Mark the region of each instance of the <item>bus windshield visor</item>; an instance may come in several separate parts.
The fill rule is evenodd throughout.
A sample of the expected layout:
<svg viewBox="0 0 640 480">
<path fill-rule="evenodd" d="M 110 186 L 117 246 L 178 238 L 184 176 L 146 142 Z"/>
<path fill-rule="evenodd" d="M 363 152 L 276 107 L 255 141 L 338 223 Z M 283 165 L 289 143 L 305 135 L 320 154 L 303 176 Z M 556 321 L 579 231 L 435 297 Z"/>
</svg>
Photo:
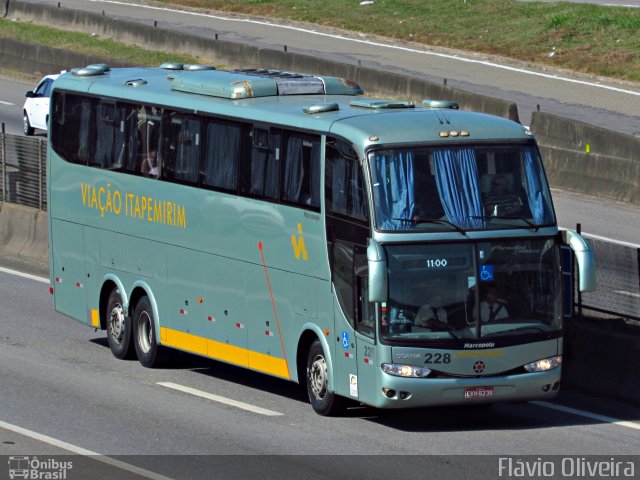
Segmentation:
<svg viewBox="0 0 640 480">
<path fill-rule="evenodd" d="M 394 343 L 419 343 L 430 344 L 446 341 L 481 339 L 518 343 L 554 338 L 560 334 L 562 316 L 562 294 L 558 247 L 555 239 L 506 240 L 468 244 L 387 245 L 389 296 L 381 309 L 379 330 L 382 339 Z"/>
<path fill-rule="evenodd" d="M 556 224 L 547 184 L 537 148 L 532 144 L 509 146 L 495 146 L 423 147 L 377 150 L 370 153 L 368 158 L 371 171 L 376 227 L 379 231 L 430 231 L 535 228 Z"/>
</svg>

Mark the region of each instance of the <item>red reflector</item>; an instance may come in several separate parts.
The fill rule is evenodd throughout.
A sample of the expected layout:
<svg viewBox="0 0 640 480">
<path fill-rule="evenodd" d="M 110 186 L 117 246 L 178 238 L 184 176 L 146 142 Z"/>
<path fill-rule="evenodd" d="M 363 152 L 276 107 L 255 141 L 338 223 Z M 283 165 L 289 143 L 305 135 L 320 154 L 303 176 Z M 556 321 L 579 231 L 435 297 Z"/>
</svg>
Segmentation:
<svg viewBox="0 0 640 480">
<path fill-rule="evenodd" d="M 82 288 L 82 283 L 78 282 L 76 282 L 75 286 L 79 288 Z"/>
<path fill-rule="evenodd" d="M 56 277 L 55 280 L 57 283 L 62 283 L 62 281 L 61 277 Z"/>
<path fill-rule="evenodd" d="M 51 295 L 55 294 L 54 293 L 54 288 L 50 286 L 49 290 Z"/>
<path fill-rule="evenodd" d="M 211 316 L 209 316 L 207 317 L 208 321 L 213 321 L 213 317 Z"/>
<path fill-rule="evenodd" d="M 365 358 L 364 361 L 365 364 L 369 364 L 371 363 L 369 358 Z"/>
</svg>

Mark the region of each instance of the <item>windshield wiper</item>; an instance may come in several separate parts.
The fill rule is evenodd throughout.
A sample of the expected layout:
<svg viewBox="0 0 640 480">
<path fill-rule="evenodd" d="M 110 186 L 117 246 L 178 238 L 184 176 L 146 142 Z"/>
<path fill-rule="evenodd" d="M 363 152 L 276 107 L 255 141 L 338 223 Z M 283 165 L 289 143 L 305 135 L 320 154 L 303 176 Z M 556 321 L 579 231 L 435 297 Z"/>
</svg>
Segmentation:
<svg viewBox="0 0 640 480">
<path fill-rule="evenodd" d="M 521 228 L 529 228 L 535 232 L 537 232 L 540 227 L 525 218 L 521 217 L 501 216 L 469 216 L 468 218 L 487 220 L 497 219 L 502 220 L 520 220 L 526 223 L 527 227 L 522 226 Z M 514 227 L 520 228 L 520 226 L 514 225 Z"/>
<path fill-rule="evenodd" d="M 505 335 L 520 331 L 527 330 L 531 330 L 547 334 L 549 331 L 537 326 L 527 325 L 528 326 L 523 326 L 516 328 L 511 328 L 507 330 L 502 330 L 490 333 L 483 334 L 483 337 L 488 337 L 492 336 Z"/>
<path fill-rule="evenodd" d="M 448 225 L 450 226 L 459 233 L 466 236 L 466 231 L 457 225 L 447 220 L 441 219 L 428 219 L 424 218 L 414 219 L 410 219 L 390 218 L 393 220 L 408 222 L 415 224 L 425 223 L 436 224 Z"/>
</svg>

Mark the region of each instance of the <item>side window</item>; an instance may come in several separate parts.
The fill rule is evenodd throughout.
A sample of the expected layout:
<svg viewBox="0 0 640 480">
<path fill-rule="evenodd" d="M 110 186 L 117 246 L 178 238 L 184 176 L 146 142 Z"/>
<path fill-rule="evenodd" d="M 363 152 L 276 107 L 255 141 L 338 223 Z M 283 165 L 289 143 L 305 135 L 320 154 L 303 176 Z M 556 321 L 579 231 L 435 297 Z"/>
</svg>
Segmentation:
<svg viewBox="0 0 640 480">
<path fill-rule="evenodd" d="M 362 221 L 367 221 L 365 193 L 363 175 L 355 153 L 345 142 L 339 140 L 334 142 L 328 142 L 326 154 L 326 171 L 325 184 L 327 211 L 346 216 Z"/>
<path fill-rule="evenodd" d="M 285 135 L 285 159 L 283 173 L 283 188 L 282 197 L 283 201 L 306 207 L 319 209 L 320 205 L 320 138 L 293 133 Z"/>
<path fill-rule="evenodd" d="M 364 335 L 371 337 L 375 337 L 375 305 L 369 302 L 368 297 L 368 266 L 365 247 L 355 246 L 355 253 L 356 302 L 356 322 L 355 329 Z"/>
<path fill-rule="evenodd" d="M 237 173 L 240 154 L 240 147 L 241 125 L 232 123 L 213 120 L 207 120 L 205 128 L 205 135 L 206 141 L 204 162 L 201 173 L 202 183 L 205 185 L 231 191 L 235 191 L 237 187 Z"/>
<path fill-rule="evenodd" d="M 160 109 L 154 107 L 134 105 L 127 107 L 125 121 L 127 134 L 126 163 L 126 170 L 137 175 L 142 175 L 152 178 L 160 177 L 161 157 L 160 139 L 161 113 Z"/>
<path fill-rule="evenodd" d="M 94 145 L 95 124 L 94 119 L 94 103 L 92 99 L 72 94 L 56 93 L 53 100 L 54 104 L 51 131 L 53 148 L 66 160 L 73 163 L 86 164 L 91 156 Z"/>
<path fill-rule="evenodd" d="M 241 179 L 240 192 L 246 194 L 276 200 L 279 194 L 279 182 L 281 151 L 281 143 L 282 135 L 280 129 L 272 129 L 250 126 L 245 126 L 243 130 L 244 152 L 241 173 Z"/>
<path fill-rule="evenodd" d="M 44 97 L 47 90 L 47 87 L 53 82 L 49 79 L 45 79 L 38 85 L 34 93 L 34 96 L 39 97 Z"/>
<path fill-rule="evenodd" d="M 165 112 L 163 126 L 162 173 L 163 178 L 189 183 L 197 183 L 199 171 L 200 143 L 200 121 L 199 117 L 172 112 Z"/>
<path fill-rule="evenodd" d="M 122 158 L 124 150 L 124 122 L 122 121 L 124 114 L 124 107 L 121 106 L 117 107 L 114 103 L 104 102 L 96 102 L 95 104 L 97 111 L 95 115 L 96 121 L 96 131 L 95 152 L 89 159 L 89 165 L 110 169 L 119 167 L 122 163 Z"/>
</svg>

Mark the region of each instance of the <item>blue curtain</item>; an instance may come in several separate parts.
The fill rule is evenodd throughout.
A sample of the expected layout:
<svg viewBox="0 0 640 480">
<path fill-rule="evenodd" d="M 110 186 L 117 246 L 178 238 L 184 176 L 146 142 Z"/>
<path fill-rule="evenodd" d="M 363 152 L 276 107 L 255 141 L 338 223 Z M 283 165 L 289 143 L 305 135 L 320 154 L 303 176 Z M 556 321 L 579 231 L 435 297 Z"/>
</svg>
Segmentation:
<svg viewBox="0 0 640 480">
<path fill-rule="evenodd" d="M 415 202 L 413 190 L 413 153 L 397 151 L 392 155 L 381 152 L 377 153 L 375 159 L 378 181 L 377 187 L 381 190 L 375 197 L 376 201 L 376 211 L 378 226 L 384 230 L 404 230 L 413 228 L 412 218 L 415 206 Z"/>
<path fill-rule="evenodd" d="M 535 224 L 542 224 L 549 223 L 547 216 L 547 210 L 545 207 L 545 201 L 542 190 L 542 186 L 540 178 L 540 165 L 536 161 L 537 155 L 532 147 L 524 149 L 524 164 L 526 175 L 526 179 L 528 194 L 528 200 L 533 219 Z"/>
<path fill-rule="evenodd" d="M 485 223 L 482 217 L 484 213 L 480 193 L 475 152 L 470 148 L 452 148 L 434 150 L 434 162 L 435 176 L 442 205 L 449 220 L 462 228 L 482 228 Z"/>
</svg>

